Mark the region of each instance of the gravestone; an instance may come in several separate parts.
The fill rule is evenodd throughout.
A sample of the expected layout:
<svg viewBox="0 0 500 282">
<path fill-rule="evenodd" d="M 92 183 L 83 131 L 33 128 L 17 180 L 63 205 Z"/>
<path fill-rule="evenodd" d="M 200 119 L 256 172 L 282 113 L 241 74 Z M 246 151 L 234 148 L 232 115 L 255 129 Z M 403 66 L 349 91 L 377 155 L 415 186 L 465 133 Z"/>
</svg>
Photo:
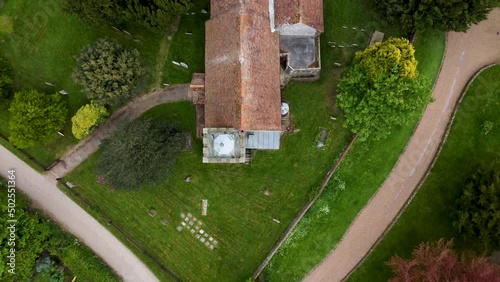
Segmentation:
<svg viewBox="0 0 500 282">
<path fill-rule="evenodd" d="M 326 129 L 322 129 L 320 134 L 319 141 L 318 139 L 316 147 L 319 148 L 323 148 L 325 145 L 325 141 L 328 134 L 328 131 Z"/>
<path fill-rule="evenodd" d="M 206 216 L 207 215 L 208 201 L 207 199 L 202 199 L 202 216 Z"/>
</svg>

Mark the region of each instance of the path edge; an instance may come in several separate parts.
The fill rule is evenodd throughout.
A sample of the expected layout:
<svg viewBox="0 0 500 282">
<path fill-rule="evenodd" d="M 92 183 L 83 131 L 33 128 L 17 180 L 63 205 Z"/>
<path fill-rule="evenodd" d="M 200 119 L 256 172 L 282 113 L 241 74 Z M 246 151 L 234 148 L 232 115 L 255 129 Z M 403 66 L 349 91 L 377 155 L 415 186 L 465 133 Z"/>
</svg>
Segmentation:
<svg viewBox="0 0 500 282">
<path fill-rule="evenodd" d="M 308 276 L 321 265 L 322 265 L 327 258 L 336 250 L 337 246 L 341 244 L 345 237 L 345 236 L 359 216 L 371 202 L 380 189 L 384 184 L 397 166 L 399 162 L 401 157 L 407 149 L 412 137 L 420 124 L 424 113 L 428 105 L 422 110 L 422 114 L 414 128 L 411 136 L 400 155 L 400 156 L 394 165 L 384 181 L 374 193 L 359 212 L 356 216 L 351 222 L 349 226 L 344 233 L 341 238 L 331 251 L 326 254 L 324 258 L 313 267 L 303 278 L 303 279 Z M 431 91 L 434 91 L 436 84 L 441 73 L 442 67 L 445 62 L 448 44 L 448 33 L 446 33 L 445 38 L 445 47 L 443 55 L 436 80 L 433 85 Z M 375 245 L 379 243 L 380 237 L 360 261 L 356 265 L 341 281 L 345 281 L 362 263 L 366 258 L 372 251 Z M 385 231 L 381 237 L 383 237 L 387 231 Z M 390 226 L 392 227 L 393 223 L 391 222 Z M 395 217 L 399 217 L 399 214 Z"/>
<path fill-rule="evenodd" d="M 457 102 L 453 108 L 451 117 L 447 124 L 443 137 L 438 145 L 438 148 L 432 159 L 431 163 L 426 170 L 426 171 L 406 202 L 398 212 L 391 222 L 384 231 L 374 243 L 370 249 L 363 257 L 355 266 L 345 277 L 341 279 L 341 282 L 347 281 L 347 280 L 365 261 L 396 223 L 409 205 L 410 205 L 413 199 L 426 180 L 433 168 L 445 144 L 452 127 L 458 109 L 470 86 L 481 73 L 485 70 L 500 64 L 499 61 L 482 67 L 469 79 L 466 85 L 462 90 L 459 98 Z"/>
</svg>

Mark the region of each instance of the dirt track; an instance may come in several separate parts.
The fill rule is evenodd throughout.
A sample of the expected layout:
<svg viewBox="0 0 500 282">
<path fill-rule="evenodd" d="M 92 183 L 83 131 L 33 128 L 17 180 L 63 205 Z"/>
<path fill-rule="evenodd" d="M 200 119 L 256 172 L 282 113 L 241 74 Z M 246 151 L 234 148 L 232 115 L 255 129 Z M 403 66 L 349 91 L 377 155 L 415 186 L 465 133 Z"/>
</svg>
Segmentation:
<svg viewBox="0 0 500 282">
<path fill-rule="evenodd" d="M 500 63 L 500 33 L 500 7 L 491 12 L 487 20 L 471 27 L 467 33 L 458 33 L 452 32 L 448 34 L 446 52 L 442 68 L 435 86 L 434 93 L 435 102 L 427 107 L 422 118 L 407 147 L 390 174 L 378 191 L 358 215 L 334 250 L 314 269 L 305 277 L 304 281 L 340 281 L 346 278 L 371 249 L 403 207 L 417 187 L 420 181 L 425 175 L 435 156 L 438 151 L 440 143 L 444 137 L 446 128 L 461 93 L 471 78 L 483 67 L 487 65 Z"/>
</svg>

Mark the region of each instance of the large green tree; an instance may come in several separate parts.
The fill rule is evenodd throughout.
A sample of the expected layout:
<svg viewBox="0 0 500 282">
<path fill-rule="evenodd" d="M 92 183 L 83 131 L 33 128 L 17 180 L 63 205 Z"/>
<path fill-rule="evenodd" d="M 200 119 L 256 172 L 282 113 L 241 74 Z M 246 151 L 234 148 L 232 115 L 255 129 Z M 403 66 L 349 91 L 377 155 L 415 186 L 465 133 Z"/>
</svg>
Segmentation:
<svg viewBox="0 0 500 282">
<path fill-rule="evenodd" d="M 352 132 L 358 135 L 360 141 L 369 138 L 377 140 L 387 137 L 395 127 L 405 124 L 409 121 L 412 115 L 422 110 L 430 101 L 430 88 L 427 82 L 417 78 L 416 68 L 417 64 L 413 48 L 406 39 L 391 39 L 386 42 L 378 44 L 356 54 L 355 65 L 349 70 L 348 74 L 342 77 L 337 87 L 337 103 L 342 109 L 346 117 L 345 126 L 351 128 Z"/>
<path fill-rule="evenodd" d="M 498 4 L 497 0 L 376 0 L 376 5 L 389 22 L 399 25 L 409 33 L 413 33 L 428 29 L 435 29 L 443 31 L 454 31 L 465 32 L 471 25 L 486 19 L 488 13 L 494 6 Z"/>
<path fill-rule="evenodd" d="M 75 80 L 83 85 L 86 96 L 98 104 L 103 105 L 118 105 L 124 103 L 132 96 L 140 78 L 145 73 L 141 66 L 139 53 L 136 49 L 128 50 L 124 48 L 115 41 L 106 39 L 101 39 L 85 48 L 80 57 L 74 75 Z"/>
<path fill-rule="evenodd" d="M 50 141 L 56 137 L 58 132 L 64 125 L 68 111 L 65 102 L 60 94 L 45 94 L 33 90 L 16 93 L 9 109 L 11 116 L 9 123 L 9 127 L 10 135 L 9 139 L 12 144 L 19 148 L 28 148 L 33 146 L 38 142 L 43 142 Z"/>
<path fill-rule="evenodd" d="M 167 177 L 168 170 L 175 162 L 177 154 L 181 147 L 183 138 L 177 127 L 167 122 L 148 119 L 139 119 L 124 125 L 121 125 L 109 138 L 103 141 L 101 146 L 102 152 L 98 164 L 98 175 L 103 178 L 105 182 L 115 189 L 136 189 L 163 180 Z"/>
<path fill-rule="evenodd" d="M 497 159 L 494 163 L 486 167 L 481 167 L 469 178 L 465 184 L 462 194 L 456 203 L 454 215 L 455 215 L 454 225 L 458 230 L 462 234 L 469 240 L 475 242 L 479 241 L 484 245 L 485 249 L 493 250 L 500 247 L 500 160 Z"/>
</svg>

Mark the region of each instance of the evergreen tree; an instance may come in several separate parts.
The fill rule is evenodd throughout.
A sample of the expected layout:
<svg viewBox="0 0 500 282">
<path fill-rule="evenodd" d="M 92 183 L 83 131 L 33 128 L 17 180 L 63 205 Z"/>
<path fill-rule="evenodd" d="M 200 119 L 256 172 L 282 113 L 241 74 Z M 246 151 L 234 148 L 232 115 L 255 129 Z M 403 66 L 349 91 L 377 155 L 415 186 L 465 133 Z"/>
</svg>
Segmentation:
<svg viewBox="0 0 500 282">
<path fill-rule="evenodd" d="M 498 0 L 376 0 L 376 4 L 378 8 L 388 21 L 394 24 L 401 25 L 404 30 L 410 33 L 414 33 L 428 29 L 435 29 L 443 31 L 452 31 L 465 32 L 472 25 L 486 19 L 490 10 L 498 4 Z"/>
<path fill-rule="evenodd" d="M 98 175 L 108 184 L 113 188 L 118 189 L 137 189 L 164 180 L 168 175 L 168 170 L 175 162 L 177 154 L 181 147 L 183 138 L 182 135 L 177 127 L 166 122 L 147 119 L 139 119 L 127 124 L 121 125 L 109 138 L 103 141 L 101 146 L 102 152 L 98 164 Z"/>
<path fill-rule="evenodd" d="M 469 178 L 459 199 L 457 200 L 454 213 L 455 217 L 454 225 L 464 237 L 474 242 L 478 240 L 484 245 L 485 249 L 496 249 L 500 247 L 500 160 L 497 159 L 494 163 L 485 168 L 481 167 Z"/>
<path fill-rule="evenodd" d="M 124 103 L 133 95 L 140 78 L 145 72 L 141 66 L 139 52 L 135 49 L 129 50 L 125 49 L 115 41 L 106 39 L 102 39 L 86 47 L 79 58 L 77 67 L 74 74 L 75 80 L 83 85 L 86 96 L 98 104 L 103 105 L 118 105 Z"/>
</svg>

